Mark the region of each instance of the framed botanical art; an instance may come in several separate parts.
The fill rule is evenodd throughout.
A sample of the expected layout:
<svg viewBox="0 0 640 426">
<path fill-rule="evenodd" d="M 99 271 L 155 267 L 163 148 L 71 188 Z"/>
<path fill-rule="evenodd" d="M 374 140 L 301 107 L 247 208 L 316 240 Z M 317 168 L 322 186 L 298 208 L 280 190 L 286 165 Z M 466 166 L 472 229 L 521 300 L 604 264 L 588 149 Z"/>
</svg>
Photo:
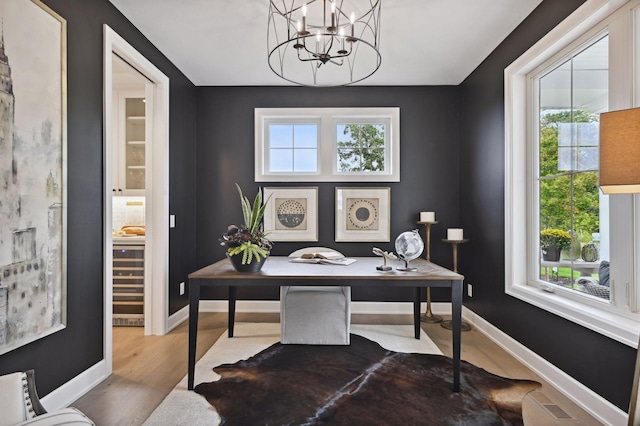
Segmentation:
<svg viewBox="0 0 640 426">
<path fill-rule="evenodd" d="M 317 187 L 265 187 L 264 192 L 264 199 L 268 200 L 264 216 L 264 227 L 269 239 L 273 241 L 318 241 L 318 226 Z"/>
<path fill-rule="evenodd" d="M 2 109 L 0 116 L 0 220 L 0 354 L 4 353 L 63 329 L 66 321 L 66 22 L 40 1 L 0 0 L 0 16 L 2 20 L 2 42 L 0 46 L 0 102 Z"/>
<path fill-rule="evenodd" d="M 390 188 L 351 188 L 337 187 L 336 192 L 336 200 L 335 241 L 340 242 L 364 242 L 368 241 L 385 242 L 390 241 Z"/>
</svg>

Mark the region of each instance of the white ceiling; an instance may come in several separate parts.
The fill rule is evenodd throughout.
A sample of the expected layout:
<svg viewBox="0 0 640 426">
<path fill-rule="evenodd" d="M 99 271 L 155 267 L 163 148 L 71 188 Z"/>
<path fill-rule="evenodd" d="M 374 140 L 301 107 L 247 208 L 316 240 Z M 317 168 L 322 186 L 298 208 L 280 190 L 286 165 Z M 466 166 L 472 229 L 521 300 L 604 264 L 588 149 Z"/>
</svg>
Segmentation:
<svg viewBox="0 0 640 426">
<path fill-rule="evenodd" d="M 380 48 L 383 64 L 375 74 L 357 85 L 456 85 L 462 82 L 491 52 L 542 0 L 382 0 Z M 269 0 L 110 0 L 137 28 L 197 86 L 292 85 L 274 74 L 268 66 L 266 41 Z"/>
</svg>

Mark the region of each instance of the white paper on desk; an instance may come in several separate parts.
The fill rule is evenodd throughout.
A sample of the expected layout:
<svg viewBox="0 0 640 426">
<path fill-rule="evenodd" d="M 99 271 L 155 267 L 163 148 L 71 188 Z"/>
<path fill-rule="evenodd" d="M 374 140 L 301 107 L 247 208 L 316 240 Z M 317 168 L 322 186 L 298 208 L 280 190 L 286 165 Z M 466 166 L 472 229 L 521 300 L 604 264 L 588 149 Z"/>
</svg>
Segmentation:
<svg viewBox="0 0 640 426">
<path fill-rule="evenodd" d="M 289 261 L 296 263 L 308 263 L 325 264 L 340 265 L 347 266 L 357 261 L 356 259 L 350 258 L 343 258 L 345 257 L 333 259 L 311 258 L 303 258 L 293 258 Z"/>
</svg>

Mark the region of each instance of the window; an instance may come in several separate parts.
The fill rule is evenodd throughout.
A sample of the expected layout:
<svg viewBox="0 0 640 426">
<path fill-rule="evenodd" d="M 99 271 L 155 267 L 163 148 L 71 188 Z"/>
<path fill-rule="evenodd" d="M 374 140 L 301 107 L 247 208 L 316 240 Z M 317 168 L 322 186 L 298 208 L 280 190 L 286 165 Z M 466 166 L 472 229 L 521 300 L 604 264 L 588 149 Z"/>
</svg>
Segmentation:
<svg viewBox="0 0 640 426">
<path fill-rule="evenodd" d="M 399 108 L 325 108 L 267 109 L 257 108 L 255 112 L 256 144 L 255 155 L 255 181 L 399 181 Z"/>
<path fill-rule="evenodd" d="M 632 99 L 634 77 L 640 80 L 639 54 L 634 52 L 635 59 L 628 57 L 634 46 L 632 38 L 640 29 L 640 0 L 633 0 L 616 10 L 620 3 L 612 0 L 588 0 L 577 11 L 505 69 L 505 289 L 506 293 L 633 347 L 637 347 L 638 336 L 640 281 L 635 271 L 640 271 L 640 261 L 635 254 L 639 247 L 640 197 L 627 195 L 604 196 L 598 188 L 598 129 L 599 114 L 608 110 L 625 109 L 639 104 Z M 559 259 L 550 258 L 554 251 L 550 239 L 559 240 L 564 252 Z"/>
<path fill-rule="evenodd" d="M 275 173 L 318 173 L 318 143 L 319 123 L 308 120 L 297 123 L 291 120 L 280 122 L 273 120 L 267 122 L 266 143 L 268 148 L 266 151 L 268 170 Z"/>
<path fill-rule="evenodd" d="M 595 41 L 589 40 L 587 47 L 572 53 L 559 64 L 553 64 L 531 77 L 535 95 L 532 100 L 537 113 L 533 121 L 536 128 L 532 142 L 538 157 L 538 174 L 532 178 L 538 181 L 536 199 L 531 203 L 538 219 L 534 225 L 540 232 L 540 265 L 538 279 L 548 284 L 610 300 L 610 284 L 607 274 L 610 256 L 608 250 L 608 226 L 600 227 L 601 220 L 609 216 L 600 210 L 600 205 L 608 206 L 607 196 L 600 194 L 598 183 L 598 160 L 599 114 L 608 110 L 608 35 L 598 36 Z"/>
<path fill-rule="evenodd" d="M 361 121 L 353 119 L 349 120 L 336 120 L 336 139 L 337 173 L 351 173 L 384 172 L 387 167 L 389 157 L 388 152 L 388 120 L 367 120 Z"/>
</svg>

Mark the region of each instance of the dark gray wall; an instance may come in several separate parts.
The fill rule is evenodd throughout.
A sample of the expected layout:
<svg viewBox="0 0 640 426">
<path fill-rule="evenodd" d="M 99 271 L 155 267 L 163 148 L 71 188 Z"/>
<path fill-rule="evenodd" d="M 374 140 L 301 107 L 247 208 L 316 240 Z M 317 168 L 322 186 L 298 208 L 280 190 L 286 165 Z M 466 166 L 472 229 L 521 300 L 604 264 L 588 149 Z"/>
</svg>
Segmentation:
<svg viewBox="0 0 640 426">
<path fill-rule="evenodd" d="M 103 98 L 103 23 L 107 24 L 145 56 L 170 78 L 170 209 L 181 219 L 179 227 L 170 232 L 170 247 L 171 307 L 185 303 L 177 297 L 177 286 L 195 267 L 195 195 L 191 188 L 195 188 L 195 86 L 156 49 L 107 0 L 45 0 L 46 4 L 67 20 L 68 66 L 68 165 L 68 209 L 67 249 L 68 265 L 67 327 L 61 331 L 0 356 L 0 374 L 35 368 L 40 396 L 45 395 L 103 359 Z"/>
<path fill-rule="evenodd" d="M 636 351 L 504 294 L 504 163 L 503 69 L 580 4 L 581 0 L 547 0 L 459 87 L 361 87 L 326 89 L 271 87 L 195 87 L 106 0 L 44 0 L 68 21 L 68 259 L 68 322 L 67 329 L 0 356 L 0 373 L 36 368 L 40 394 L 45 395 L 102 359 L 102 273 L 102 166 L 102 23 L 107 23 L 170 77 L 170 212 L 177 215 L 178 228 L 170 230 L 170 314 L 185 306 L 186 298 L 178 296 L 178 283 L 190 272 L 225 256 L 217 240 L 227 225 L 242 219 L 234 182 L 238 182 L 248 194 L 254 194 L 258 187 L 253 181 L 253 110 L 257 107 L 309 107 L 398 106 L 401 110 L 401 183 L 390 183 L 392 200 L 391 239 L 403 231 L 415 228 L 419 210 L 436 211 L 440 223 L 433 228 L 432 251 L 433 261 L 451 267 L 451 248 L 440 241 L 448 227 L 462 226 L 471 241 L 461 248 L 460 269 L 474 285 L 474 297 L 464 301 L 470 308 L 502 330 L 625 410 L 628 403 Z M 296 186 L 319 186 L 320 245 L 333 246 L 349 255 L 369 255 L 372 243 L 334 243 L 334 187 L 339 186 L 388 186 L 384 184 L 303 183 Z M 409 300 L 410 295 L 377 289 L 359 289 L 354 300 Z M 249 288 L 239 296 L 251 299 L 275 299 L 277 294 Z M 285 254 L 305 244 L 277 243 L 273 254 Z M 446 293 L 434 292 L 434 300 L 448 300 Z M 393 249 L 393 242 L 376 244 L 387 251 Z M 271 181 L 262 186 L 289 185 Z M 212 293 L 207 296 L 217 299 L 225 295 Z"/>
<path fill-rule="evenodd" d="M 459 96 L 457 87 L 359 87 L 322 89 L 295 87 L 198 87 L 197 227 L 198 232 L 197 249 L 198 266 L 203 266 L 223 258 L 225 249 L 217 243 L 228 224 L 242 222 L 239 198 L 234 183 L 240 184 L 245 193 L 253 197 L 259 186 L 254 181 L 254 108 L 279 107 L 400 107 L 401 132 L 400 137 L 401 181 L 397 183 L 313 183 L 291 184 L 268 181 L 260 186 L 319 186 L 319 245 L 334 247 L 349 256 L 370 255 L 372 247 L 377 246 L 385 250 L 394 250 L 393 241 L 400 232 L 418 228 L 417 222 L 420 210 L 436 211 L 440 223 L 433 228 L 432 247 L 432 258 L 444 265 L 451 265 L 451 247 L 441 242 L 447 228 L 459 225 L 459 182 L 457 165 L 459 152 Z M 389 186 L 391 190 L 391 243 L 335 243 L 335 190 L 336 186 Z M 372 289 L 354 289 L 353 300 L 411 300 L 411 291 Z M 263 292 L 253 289 L 239 289 L 239 297 L 251 299 L 263 298 L 276 299 L 279 292 L 275 288 Z M 280 242 L 275 244 L 272 254 L 286 255 L 298 248 L 311 245 L 311 243 L 288 243 Z M 225 297 L 225 292 L 207 289 L 209 298 Z"/>
<path fill-rule="evenodd" d="M 460 270 L 473 285 L 473 298 L 466 301 L 468 307 L 492 324 L 622 409 L 626 411 L 629 403 L 636 350 L 505 294 L 504 211 L 504 69 L 581 4 L 584 0 L 545 0 L 461 85 L 462 124 L 461 147 L 461 222 L 470 241 L 465 247 L 460 262 Z"/>
</svg>

